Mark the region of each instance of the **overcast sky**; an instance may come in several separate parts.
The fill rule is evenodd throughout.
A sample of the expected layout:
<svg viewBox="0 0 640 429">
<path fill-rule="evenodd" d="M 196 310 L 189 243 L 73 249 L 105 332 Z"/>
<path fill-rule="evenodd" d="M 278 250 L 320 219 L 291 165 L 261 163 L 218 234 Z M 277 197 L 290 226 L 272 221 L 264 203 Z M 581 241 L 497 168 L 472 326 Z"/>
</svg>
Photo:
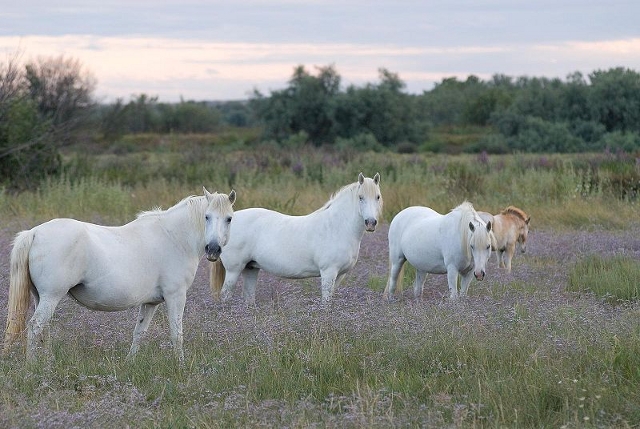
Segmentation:
<svg viewBox="0 0 640 429">
<path fill-rule="evenodd" d="M 41 56 L 50 57 L 62 55 L 76 59 L 97 78 L 96 96 L 106 102 L 142 93 L 159 97 L 160 101 L 247 99 L 255 88 L 265 94 L 285 87 L 296 66 L 303 65 L 313 74 L 317 67 L 333 65 L 342 78 L 343 86 L 378 82 L 378 68 L 384 68 L 395 73 L 405 82 L 407 92 L 422 93 L 447 76 L 465 80 L 471 74 L 486 80 L 495 74 L 558 77 L 564 80 L 568 74 L 579 71 L 586 76 L 593 71 L 621 67 L 640 71 L 640 0 L 544 0 L 540 1 L 498 0 L 316 0 L 228 0 L 224 1 L 132 0 L 4 0 L 0 10 L 0 54 L 2 63 L 19 51 L 23 61 Z"/>
</svg>

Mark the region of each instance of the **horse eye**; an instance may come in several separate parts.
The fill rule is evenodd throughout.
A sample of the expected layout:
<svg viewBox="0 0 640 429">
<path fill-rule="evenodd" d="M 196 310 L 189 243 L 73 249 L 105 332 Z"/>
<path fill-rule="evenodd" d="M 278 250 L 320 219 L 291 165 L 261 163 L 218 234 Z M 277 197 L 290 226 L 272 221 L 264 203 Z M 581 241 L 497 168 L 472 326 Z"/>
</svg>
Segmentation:
<svg viewBox="0 0 640 429">
<path fill-rule="evenodd" d="M 364 200 L 364 196 L 360 195 L 359 198 L 360 201 L 363 201 Z"/>
<path fill-rule="evenodd" d="M 471 249 L 474 250 L 474 245 L 470 245 Z"/>
<path fill-rule="evenodd" d="M 487 245 L 487 249 L 490 249 L 491 246 L 489 245 Z"/>
<path fill-rule="evenodd" d="M 232 219 L 232 217 L 230 216 L 226 218 L 226 222 L 229 224 L 231 223 Z"/>
<path fill-rule="evenodd" d="M 211 217 L 208 213 L 206 216 L 205 214 L 205 219 L 206 221 L 210 221 Z"/>
<path fill-rule="evenodd" d="M 381 196 L 379 195 L 377 195 L 377 200 L 380 200 L 381 198 Z"/>
</svg>

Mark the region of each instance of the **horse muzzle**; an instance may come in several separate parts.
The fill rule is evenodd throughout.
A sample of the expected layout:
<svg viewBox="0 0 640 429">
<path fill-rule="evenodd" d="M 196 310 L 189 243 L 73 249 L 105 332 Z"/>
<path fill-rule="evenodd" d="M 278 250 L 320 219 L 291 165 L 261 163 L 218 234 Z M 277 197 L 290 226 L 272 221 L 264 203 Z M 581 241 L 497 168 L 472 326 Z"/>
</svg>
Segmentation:
<svg viewBox="0 0 640 429">
<path fill-rule="evenodd" d="M 216 244 L 207 244 L 205 247 L 206 258 L 210 261 L 213 262 L 217 261 L 220 256 L 222 249 L 220 245 Z"/>
<path fill-rule="evenodd" d="M 375 219 L 365 219 L 365 227 L 366 231 L 372 232 L 375 231 L 377 224 L 377 220 Z"/>
<path fill-rule="evenodd" d="M 476 280 L 481 281 L 484 279 L 485 275 L 486 274 L 484 270 L 479 271 L 481 272 L 474 272 L 474 277 L 475 275 Z"/>
</svg>

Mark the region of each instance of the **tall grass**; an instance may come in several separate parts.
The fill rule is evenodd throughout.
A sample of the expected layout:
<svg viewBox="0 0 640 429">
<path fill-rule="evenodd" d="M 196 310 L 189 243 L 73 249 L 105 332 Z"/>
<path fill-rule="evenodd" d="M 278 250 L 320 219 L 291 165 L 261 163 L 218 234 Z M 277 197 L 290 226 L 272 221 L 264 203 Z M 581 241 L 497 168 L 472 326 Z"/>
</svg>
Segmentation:
<svg viewBox="0 0 640 429">
<path fill-rule="evenodd" d="M 565 156 L 515 155 L 440 155 L 418 154 L 404 155 L 384 153 L 321 150 L 305 147 L 283 149 L 269 145 L 256 149 L 228 150 L 217 146 L 187 145 L 185 150 L 150 150 L 114 155 L 67 154 L 64 177 L 49 180 L 33 191 L 18 196 L 1 194 L 3 215 L 22 217 L 92 216 L 98 213 L 107 220 L 119 222 L 150 206 L 172 204 L 185 195 L 201 192 L 201 187 L 227 192 L 234 187 L 238 192 L 238 207 L 262 206 L 293 214 L 305 214 L 320 207 L 338 188 L 355 181 L 359 171 L 370 177 L 380 171 L 384 202 L 384 218 L 388 220 L 405 207 L 412 205 L 426 205 L 444 213 L 466 199 L 474 203 L 477 209 L 496 213 L 508 205 L 517 205 L 532 215 L 532 226 L 580 228 L 600 227 L 614 229 L 636 217 L 638 196 L 635 190 L 639 185 L 640 167 L 633 159 L 603 154 Z"/>
<path fill-rule="evenodd" d="M 573 291 L 582 292 L 590 291 L 598 296 L 603 297 L 613 302 L 626 301 L 634 301 L 640 299 L 640 261 L 629 256 L 621 255 L 605 258 L 598 255 L 591 255 L 576 262 L 570 271 L 568 289 Z"/>
</svg>

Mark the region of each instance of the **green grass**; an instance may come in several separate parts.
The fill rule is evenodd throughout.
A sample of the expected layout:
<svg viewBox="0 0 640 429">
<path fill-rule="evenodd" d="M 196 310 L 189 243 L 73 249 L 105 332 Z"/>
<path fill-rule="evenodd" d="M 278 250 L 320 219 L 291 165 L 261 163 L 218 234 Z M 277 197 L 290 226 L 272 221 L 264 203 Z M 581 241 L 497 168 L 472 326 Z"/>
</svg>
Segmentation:
<svg viewBox="0 0 640 429">
<path fill-rule="evenodd" d="M 622 255 L 606 258 L 596 255 L 591 255 L 576 262 L 571 271 L 569 279 L 568 289 L 572 291 L 581 292 L 589 291 L 612 302 L 619 302 L 636 301 L 640 296 L 640 262 L 633 258 Z"/>
<path fill-rule="evenodd" d="M 185 366 L 178 366 L 167 343 L 167 318 L 159 311 L 134 363 L 125 362 L 133 321 L 123 317 L 106 318 L 103 327 L 95 315 L 78 317 L 75 308 L 58 311 L 52 335 L 53 360 L 28 365 L 20 353 L 0 356 L 0 426 L 17 427 L 192 427 L 215 428 L 238 427 L 631 427 L 640 425 L 640 321 L 634 306 L 615 307 L 588 294 L 565 294 L 565 284 L 550 286 L 544 274 L 564 269 L 565 260 L 527 253 L 504 281 L 487 280 L 471 286 L 469 299 L 454 304 L 446 300 L 408 299 L 385 303 L 378 299 L 386 283 L 386 276 L 372 275 L 365 286 L 376 294 L 366 302 L 337 303 L 329 309 L 320 309 L 297 296 L 249 310 L 190 300 L 187 305 L 207 309 L 195 315 L 191 306 L 185 314 Z M 12 233 L 54 217 L 71 217 L 107 224 L 120 224 L 155 206 L 168 207 L 189 194 L 199 194 L 203 185 L 226 193 L 233 187 L 238 193 L 237 209 L 259 205 L 299 215 L 317 209 L 340 187 L 354 181 L 361 170 L 368 176 L 380 171 L 386 223 L 404 207 L 420 203 L 445 213 L 467 198 L 479 209 L 495 212 L 512 203 L 532 216 L 532 240 L 537 228 L 560 232 L 589 229 L 620 232 L 637 226 L 638 201 L 626 193 L 609 191 L 605 181 L 587 189 L 582 166 L 601 155 L 542 156 L 407 155 L 290 149 L 232 150 L 203 136 L 181 146 L 175 137 L 163 143 L 144 136 L 125 140 L 113 152 L 95 155 L 66 153 L 65 174 L 20 194 L 0 191 L 0 213 L 5 231 Z M 568 277 L 574 291 L 588 291 L 616 302 L 637 300 L 638 262 L 629 258 L 592 256 L 576 262 Z M 318 280 L 299 282 L 296 294 L 318 297 Z M 411 289 L 415 271 L 407 264 L 404 274 L 404 290 Z M 530 272 L 524 280 L 517 269 L 524 265 Z M 606 166 L 626 174 L 629 167 Z M 9 283 L 5 267 L 3 283 Z"/>
<path fill-rule="evenodd" d="M 583 427 L 638 422 L 640 417 L 634 405 L 640 401 L 640 336 L 615 334 L 616 324 L 583 323 L 583 314 L 565 312 L 561 306 L 548 314 L 545 321 L 521 304 L 515 308 L 517 322 L 506 326 L 500 314 L 471 326 L 474 317 L 460 315 L 456 307 L 442 307 L 390 319 L 386 331 L 374 326 L 361 328 L 356 334 L 348 324 L 324 325 L 312 317 L 285 332 L 268 331 L 275 348 L 255 340 L 253 329 L 235 336 L 233 343 L 194 339 L 188 346 L 193 351 L 184 368 L 175 364 L 168 350 L 158 352 L 152 344 L 147 344 L 132 365 L 123 360 L 126 344 L 106 353 L 85 347 L 86 334 L 68 344 L 56 346 L 54 366 L 27 365 L 4 359 L 0 361 L 4 389 L 14 391 L 16 396 L 2 398 L 2 409 L 18 409 L 26 403 L 43 403 L 79 414 L 97 398 L 122 403 L 123 410 L 102 423 L 119 424 L 135 421 L 138 427 L 200 426 L 211 427 L 258 425 L 260 421 L 272 419 L 268 425 L 304 426 L 322 421 L 331 422 L 332 415 L 351 414 L 356 427 L 383 426 L 381 416 L 406 424 L 434 423 L 457 426 L 559 427 L 568 424 Z M 287 319 L 293 315 L 256 313 L 257 326 L 270 323 L 272 317 Z M 570 346 L 559 346 L 549 336 L 543 322 L 556 324 L 555 336 Z M 406 328 L 417 321 L 424 327 L 419 331 Z M 382 307 L 379 311 L 385 319 L 393 309 Z M 373 314 L 365 320 L 373 322 Z"/>
<path fill-rule="evenodd" d="M 618 170 L 637 174 L 638 167 L 628 159 L 610 160 L 598 171 L 600 154 L 591 154 L 592 160 L 583 155 L 492 155 L 488 156 L 468 155 L 399 154 L 364 152 L 317 150 L 307 147 L 284 149 L 267 145 L 256 149 L 231 149 L 225 146 L 207 144 L 204 136 L 190 136 L 181 147 L 173 136 L 170 143 L 149 144 L 153 136 L 144 135 L 132 140 L 137 151 L 119 154 L 67 152 L 63 177 L 53 177 L 32 190 L 17 195 L 0 192 L 0 216 L 43 219 L 59 216 L 70 216 L 85 219 L 99 214 L 103 220 L 116 223 L 131 219 L 137 212 L 157 205 L 167 206 L 190 194 L 199 194 L 203 185 L 212 190 L 227 192 L 233 187 L 238 193 L 237 208 L 263 206 L 295 215 L 308 213 L 322 206 L 334 191 L 356 180 L 360 171 L 371 177 L 376 172 L 381 172 L 381 187 L 384 200 L 384 218 L 388 221 L 403 208 L 412 205 L 426 205 L 445 213 L 465 200 L 472 201 L 477 209 L 496 213 L 508 205 L 516 205 L 532 216 L 532 227 L 620 229 L 629 221 L 637 218 L 637 199 L 631 191 L 624 193 L 619 190 L 621 181 L 614 186 L 608 176 L 612 163 L 619 163 Z M 586 189 L 585 180 L 592 184 Z"/>
</svg>

